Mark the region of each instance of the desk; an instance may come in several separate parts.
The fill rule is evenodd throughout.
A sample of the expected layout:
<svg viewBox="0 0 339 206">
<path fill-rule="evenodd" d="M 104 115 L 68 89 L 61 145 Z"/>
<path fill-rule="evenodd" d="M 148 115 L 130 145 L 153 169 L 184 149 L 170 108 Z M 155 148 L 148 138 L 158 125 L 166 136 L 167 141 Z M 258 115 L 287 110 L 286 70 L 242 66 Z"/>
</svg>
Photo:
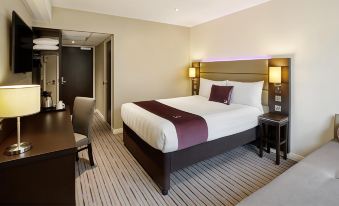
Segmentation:
<svg viewBox="0 0 339 206">
<path fill-rule="evenodd" d="M 10 145 L 16 143 L 16 132 L 14 132 L 3 140 L 0 145 L 0 205 L 14 205 L 31 204 L 35 205 L 39 204 L 44 205 L 75 205 L 75 162 L 76 148 L 71 119 L 69 111 L 42 113 L 22 118 L 21 135 L 21 140 L 32 143 L 33 146 L 31 150 L 19 155 L 11 156 L 4 155 L 5 148 Z"/>
</svg>

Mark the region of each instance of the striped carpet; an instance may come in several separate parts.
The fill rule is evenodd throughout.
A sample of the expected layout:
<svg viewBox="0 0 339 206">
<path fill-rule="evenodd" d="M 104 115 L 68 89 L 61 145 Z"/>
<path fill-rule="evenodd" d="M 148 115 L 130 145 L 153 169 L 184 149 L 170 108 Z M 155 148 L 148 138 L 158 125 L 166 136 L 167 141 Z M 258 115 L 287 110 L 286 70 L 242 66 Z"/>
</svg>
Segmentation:
<svg viewBox="0 0 339 206">
<path fill-rule="evenodd" d="M 181 170 L 176 172 L 171 175 L 171 189 L 166 197 L 161 195 L 158 188 L 147 174 L 123 145 L 122 139 L 122 135 L 113 135 L 108 125 L 96 114 L 94 118 L 94 122 L 92 130 L 93 134 L 93 149 L 96 166 L 91 168 L 88 161 L 87 151 L 80 152 L 80 160 L 76 165 L 76 202 L 78 206 L 87 205 L 112 205 L 116 206 L 121 205 L 210 205 L 235 205 L 244 198 L 268 183 L 276 177 L 292 166 L 295 162 L 288 160 L 282 160 L 281 165 L 277 166 L 274 164 L 275 154 L 265 154 L 263 158 L 258 157 L 256 150 L 253 146 L 244 146 Z"/>
</svg>

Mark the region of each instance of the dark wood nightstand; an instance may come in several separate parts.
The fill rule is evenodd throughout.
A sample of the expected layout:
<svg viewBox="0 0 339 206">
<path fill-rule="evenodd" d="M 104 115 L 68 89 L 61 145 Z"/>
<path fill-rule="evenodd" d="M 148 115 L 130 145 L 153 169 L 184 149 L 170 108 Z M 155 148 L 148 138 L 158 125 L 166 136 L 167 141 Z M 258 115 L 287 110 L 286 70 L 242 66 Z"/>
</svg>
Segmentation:
<svg viewBox="0 0 339 206">
<path fill-rule="evenodd" d="M 267 150 L 268 154 L 270 151 L 270 146 L 274 144 L 276 149 L 276 164 L 279 165 L 280 163 L 280 149 L 282 144 L 284 147 L 284 156 L 283 156 L 285 160 L 287 159 L 287 155 L 288 139 L 289 139 L 288 134 L 288 124 L 289 120 L 287 115 L 284 115 L 277 113 L 270 112 L 259 116 L 259 124 L 261 129 L 260 140 L 260 147 L 259 156 L 262 157 L 263 155 L 263 144 L 265 143 Z"/>
</svg>

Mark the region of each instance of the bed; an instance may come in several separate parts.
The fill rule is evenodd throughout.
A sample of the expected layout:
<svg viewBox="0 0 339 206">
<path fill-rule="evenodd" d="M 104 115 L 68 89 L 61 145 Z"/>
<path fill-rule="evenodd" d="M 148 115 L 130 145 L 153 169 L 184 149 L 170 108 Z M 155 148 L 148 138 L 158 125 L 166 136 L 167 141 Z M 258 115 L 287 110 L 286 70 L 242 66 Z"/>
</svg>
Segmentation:
<svg viewBox="0 0 339 206">
<path fill-rule="evenodd" d="M 199 69 L 199 77 L 217 80 L 229 79 L 233 80 L 254 82 L 255 81 L 265 81 L 262 90 L 262 105 L 255 107 L 244 104 L 239 104 L 235 103 L 227 105 L 221 103 L 208 101 L 208 98 L 198 95 L 167 99 L 160 99 L 155 102 L 202 117 L 206 122 L 208 129 L 208 136 L 206 141 L 189 147 L 180 148 L 178 144 L 179 140 L 174 138 L 176 130 L 171 122 L 133 103 L 129 103 L 123 104 L 121 112 L 123 123 L 123 140 L 126 147 L 141 165 L 159 187 L 163 195 L 167 195 L 170 188 L 170 174 L 174 171 L 223 153 L 234 148 L 253 142 L 258 138 L 258 116 L 262 114 L 267 109 L 268 103 L 268 86 L 267 82 L 268 60 L 253 60 L 255 61 L 227 62 L 221 63 L 222 71 L 214 64 L 204 64 Z M 249 72 L 249 68 L 254 69 L 254 73 Z M 239 66 L 242 68 L 239 73 Z"/>
<path fill-rule="evenodd" d="M 258 124 L 258 116 L 264 112 L 258 108 L 250 106 L 238 104 L 234 104 L 228 105 L 216 102 L 210 101 L 205 97 L 197 95 L 193 96 L 182 97 L 167 99 L 161 99 L 157 101 L 169 106 L 201 116 L 205 119 L 208 127 L 208 135 L 207 142 L 255 128 Z M 178 140 L 176 136 L 176 131 L 173 124 L 169 121 L 141 108 L 137 105 L 133 103 L 127 103 L 122 106 L 122 118 L 125 124 L 129 127 L 145 142 L 155 149 L 159 150 L 163 153 L 168 153 L 178 151 Z"/>
</svg>

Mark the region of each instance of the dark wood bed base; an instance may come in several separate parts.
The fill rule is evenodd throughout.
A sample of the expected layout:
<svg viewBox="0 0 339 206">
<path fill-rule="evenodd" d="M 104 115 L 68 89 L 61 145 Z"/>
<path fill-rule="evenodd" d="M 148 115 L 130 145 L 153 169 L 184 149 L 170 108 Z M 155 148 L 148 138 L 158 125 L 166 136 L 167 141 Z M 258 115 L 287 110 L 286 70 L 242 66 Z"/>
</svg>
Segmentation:
<svg viewBox="0 0 339 206">
<path fill-rule="evenodd" d="M 181 150 L 168 153 L 164 153 L 159 150 L 155 149 L 145 142 L 130 128 L 125 123 L 123 126 L 123 140 L 126 147 L 135 158 L 155 182 L 159 187 L 163 195 L 167 195 L 170 188 L 170 173 L 177 170 L 191 165 L 198 162 L 218 155 L 235 148 L 252 142 L 256 140 L 258 136 L 258 127 L 246 131 L 211 141 L 194 146 Z"/>
</svg>

